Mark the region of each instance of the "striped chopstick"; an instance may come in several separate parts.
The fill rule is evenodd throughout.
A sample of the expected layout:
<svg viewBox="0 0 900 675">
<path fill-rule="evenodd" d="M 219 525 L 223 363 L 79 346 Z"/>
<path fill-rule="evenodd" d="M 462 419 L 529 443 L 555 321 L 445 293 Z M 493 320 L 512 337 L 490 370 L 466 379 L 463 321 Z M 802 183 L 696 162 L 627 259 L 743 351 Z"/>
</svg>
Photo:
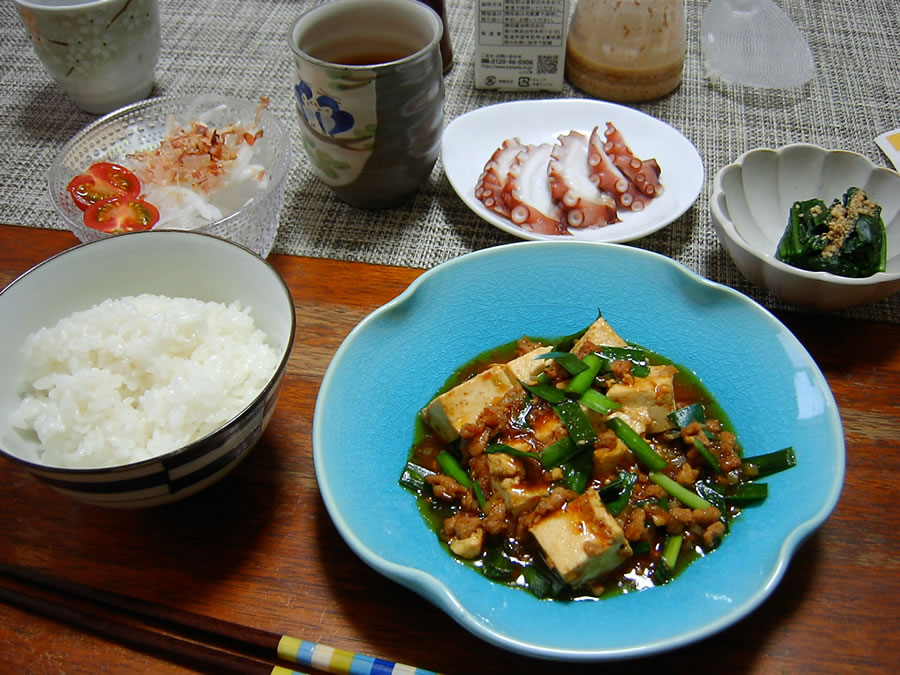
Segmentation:
<svg viewBox="0 0 900 675">
<path fill-rule="evenodd" d="M 432 671 L 335 648 L 319 643 L 279 634 L 138 599 L 47 576 L 26 568 L 0 562 L 0 572 L 19 586 L 0 586 L 0 600 L 91 630 L 126 643 L 163 653 L 179 659 L 214 667 L 216 672 L 237 672 L 255 675 L 303 675 L 292 668 L 270 663 L 278 660 L 339 675 L 439 675 Z M 162 624 L 163 631 L 152 625 L 148 619 Z M 48 591 L 57 594 L 58 598 L 49 598 Z M 112 611 L 119 611 L 121 616 L 113 616 Z M 22 591 L 23 584 L 31 590 Z"/>
<path fill-rule="evenodd" d="M 277 650 L 279 658 L 331 673 L 346 675 L 437 675 L 433 672 L 381 659 L 334 648 L 329 646 L 288 636 L 281 636 Z M 286 675 L 292 671 L 285 670 L 276 672 L 277 668 L 273 670 L 272 675 Z"/>
</svg>

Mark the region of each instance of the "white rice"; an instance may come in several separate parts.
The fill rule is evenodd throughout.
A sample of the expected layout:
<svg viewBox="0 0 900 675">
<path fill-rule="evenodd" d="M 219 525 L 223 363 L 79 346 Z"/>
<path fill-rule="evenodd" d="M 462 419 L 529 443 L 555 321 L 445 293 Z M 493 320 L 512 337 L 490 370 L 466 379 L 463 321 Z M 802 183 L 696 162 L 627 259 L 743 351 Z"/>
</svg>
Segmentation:
<svg viewBox="0 0 900 675">
<path fill-rule="evenodd" d="M 23 399 L 11 418 L 15 427 L 36 433 L 42 447 L 42 461 L 52 465 L 84 468 L 116 465 L 158 456 L 207 435 L 243 409 L 259 394 L 278 366 L 278 358 L 246 308 L 242 310 L 239 303 L 225 304 L 147 294 L 106 301 L 65 318 L 28 336 L 23 347 L 26 381 Z"/>
</svg>

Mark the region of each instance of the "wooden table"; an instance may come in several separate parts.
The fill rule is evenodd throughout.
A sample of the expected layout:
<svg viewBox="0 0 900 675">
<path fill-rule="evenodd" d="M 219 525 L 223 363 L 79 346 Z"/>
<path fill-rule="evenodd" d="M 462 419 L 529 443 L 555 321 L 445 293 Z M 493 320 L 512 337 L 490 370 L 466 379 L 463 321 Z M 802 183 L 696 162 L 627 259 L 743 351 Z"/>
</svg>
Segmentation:
<svg viewBox="0 0 900 675">
<path fill-rule="evenodd" d="M 20 565 L 64 579 L 404 663 L 450 673 L 537 673 L 600 669 L 535 660 L 509 653 L 481 641 L 415 594 L 381 577 L 352 553 L 335 530 L 319 495 L 313 469 L 311 431 L 315 398 L 322 377 L 337 346 L 360 319 L 404 290 L 422 271 L 347 262 L 273 255 L 270 259 L 293 291 L 298 319 L 297 342 L 275 415 L 260 445 L 236 471 L 206 492 L 174 505 L 137 511 L 117 511 L 82 505 L 53 492 L 10 461 L 0 461 L 0 562 Z M 756 612 L 718 635 L 681 650 L 640 661 L 601 665 L 606 672 L 649 672 L 650 668 L 704 670 L 702 663 L 717 672 L 886 672 L 895 668 L 900 641 L 900 515 L 900 326 L 845 321 L 827 316 L 783 314 L 779 318 L 794 332 L 822 368 L 840 407 L 847 445 L 846 483 L 836 511 L 800 549 L 776 591 Z M 12 606 L 0 604 L 0 671 L 44 673 L 145 672 L 185 672 L 185 667 Z M 78 243 L 68 232 L 0 225 L 0 288 L 44 258 Z M 600 625 L 577 629 L 603 631 Z"/>
</svg>

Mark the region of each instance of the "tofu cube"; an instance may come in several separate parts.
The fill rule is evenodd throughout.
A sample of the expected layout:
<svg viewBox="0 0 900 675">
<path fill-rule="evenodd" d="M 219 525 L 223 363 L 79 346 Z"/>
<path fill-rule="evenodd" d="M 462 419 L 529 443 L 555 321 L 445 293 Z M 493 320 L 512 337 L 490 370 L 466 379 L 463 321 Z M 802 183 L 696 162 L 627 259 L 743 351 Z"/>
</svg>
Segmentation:
<svg viewBox="0 0 900 675">
<path fill-rule="evenodd" d="M 643 417 L 645 421 L 647 434 L 661 432 L 674 426 L 667 415 L 675 410 L 674 377 L 677 370 L 673 365 L 650 366 L 650 374 L 646 377 L 638 377 L 629 385 L 618 383 L 609 387 L 606 396 L 622 405 L 621 412 L 625 413 L 627 422 Z M 635 429 L 638 433 L 642 433 L 639 429 Z"/>
<path fill-rule="evenodd" d="M 588 329 L 582 337 L 577 340 L 571 351 L 579 357 L 583 357 L 586 352 L 586 345 L 589 343 L 599 346 L 605 346 L 626 347 L 627 343 L 615 332 L 605 319 L 599 317 Z"/>
<path fill-rule="evenodd" d="M 502 365 L 496 365 L 478 374 L 437 397 L 424 409 L 423 414 L 426 423 L 446 442 L 451 442 L 459 437 L 459 433 L 463 426 L 475 422 L 484 409 L 498 402 L 512 389 L 520 385 L 511 379 L 506 368 Z"/>
<path fill-rule="evenodd" d="M 487 455 L 488 461 L 488 466 L 493 492 L 501 495 L 509 512 L 516 514 L 533 509 L 541 499 L 549 493 L 550 484 L 529 484 L 525 482 L 525 470 L 521 459 L 502 453 L 491 453 Z"/>
<path fill-rule="evenodd" d="M 633 553 L 618 522 L 609 514 L 595 490 L 590 489 L 561 508 L 542 519 L 529 529 L 541 548 L 547 562 L 565 582 L 573 586 L 579 586 L 614 569 Z"/>
<path fill-rule="evenodd" d="M 543 371 L 547 363 L 547 359 L 539 359 L 535 357 L 551 352 L 552 346 L 547 346 L 535 349 L 505 364 L 509 375 L 513 381 L 521 381 L 532 385 L 536 380 L 537 376 Z"/>
</svg>

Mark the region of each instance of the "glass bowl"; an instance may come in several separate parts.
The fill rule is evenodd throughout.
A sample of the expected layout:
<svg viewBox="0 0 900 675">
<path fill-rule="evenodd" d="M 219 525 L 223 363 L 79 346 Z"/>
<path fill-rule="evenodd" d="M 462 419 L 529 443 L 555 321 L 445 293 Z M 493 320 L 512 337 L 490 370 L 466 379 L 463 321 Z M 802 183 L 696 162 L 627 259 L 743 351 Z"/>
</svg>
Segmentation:
<svg viewBox="0 0 900 675">
<path fill-rule="evenodd" d="M 86 171 L 91 164 L 101 161 L 124 163 L 125 156 L 138 151 L 155 149 L 166 136 L 173 122 L 179 126 L 195 119 L 202 113 L 207 124 L 219 128 L 229 124 L 253 124 L 257 113 L 258 103 L 219 95 L 155 98 L 124 107 L 97 120 L 83 129 L 62 148 L 49 169 L 47 183 L 51 201 L 70 229 L 84 243 L 115 235 L 88 228 L 83 221 L 82 212 L 73 202 L 67 191 L 67 185 L 73 177 Z M 230 215 L 192 230 L 219 236 L 242 245 L 264 258 L 271 251 L 277 231 L 279 214 L 283 203 L 287 175 L 291 162 L 290 139 L 281 122 L 268 110 L 264 110 L 259 125 L 265 133 L 256 141 L 254 161 L 263 165 L 270 174 L 268 184 L 238 210 Z"/>
</svg>

